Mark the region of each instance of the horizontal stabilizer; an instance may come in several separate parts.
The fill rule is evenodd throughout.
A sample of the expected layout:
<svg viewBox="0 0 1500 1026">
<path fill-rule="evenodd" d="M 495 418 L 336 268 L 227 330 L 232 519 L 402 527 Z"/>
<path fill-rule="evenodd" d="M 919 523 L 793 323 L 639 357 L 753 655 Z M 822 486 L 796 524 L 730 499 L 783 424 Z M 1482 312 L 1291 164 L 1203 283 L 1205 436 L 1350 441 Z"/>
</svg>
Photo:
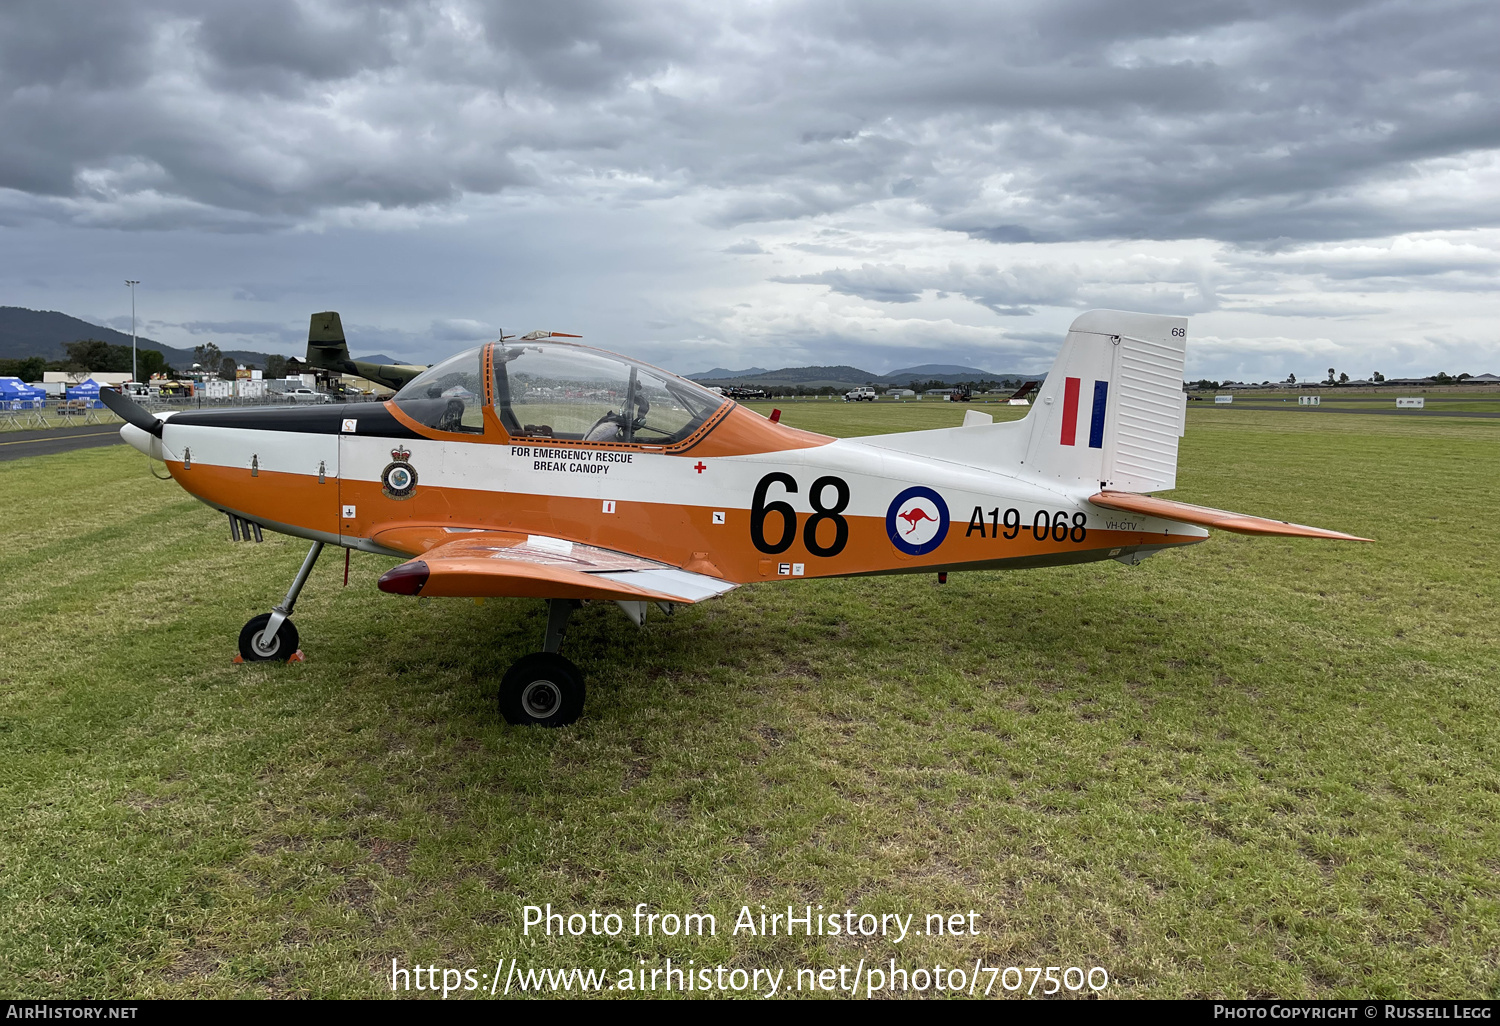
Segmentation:
<svg viewBox="0 0 1500 1026">
<path fill-rule="evenodd" d="M 1096 506 L 1172 520 L 1249 535 L 1289 536 L 1369 542 L 1373 540 L 1339 532 L 1173 501 L 1136 493 L 1106 490 L 1090 496 L 1089 501 Z"/>
</svg>

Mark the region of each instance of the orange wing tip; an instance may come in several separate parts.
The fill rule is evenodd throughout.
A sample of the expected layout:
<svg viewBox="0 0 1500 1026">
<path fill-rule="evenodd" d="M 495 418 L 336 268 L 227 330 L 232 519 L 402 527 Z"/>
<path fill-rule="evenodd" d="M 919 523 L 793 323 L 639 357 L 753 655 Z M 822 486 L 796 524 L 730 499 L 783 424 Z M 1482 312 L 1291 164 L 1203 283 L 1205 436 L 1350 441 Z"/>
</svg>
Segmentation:
<svg viewBox="0 0 1500 1026">
<path fill-rule="evenodd" d="M 1340 532 L 1179 502 L 1136 493 L 1104 491 L 1090 497 L 1090 502 L 1101 507 L 1163 518 L 1248 535 L 1301 537 L 1366 542 L 1374 540 Z"/>
</svg>

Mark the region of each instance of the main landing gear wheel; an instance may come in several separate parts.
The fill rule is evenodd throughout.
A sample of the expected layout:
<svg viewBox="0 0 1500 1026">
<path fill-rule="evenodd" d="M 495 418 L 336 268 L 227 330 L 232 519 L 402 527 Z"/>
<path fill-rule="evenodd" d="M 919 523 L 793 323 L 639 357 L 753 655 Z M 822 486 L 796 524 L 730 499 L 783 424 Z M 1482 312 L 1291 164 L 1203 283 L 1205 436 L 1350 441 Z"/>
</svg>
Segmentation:
<svg viewBox="0 0 1500 1026">
<path fill-rule="evenodd" d="M 523 657 L 510 667 L 502 680 L 498 697 L 499 712 L 509 724 L 549 727 L 560 727 L 573 723 L 581 714 L 585 699 L 584 676 L 572 662 L 556 653 L 540 652 Z"/>
<path fill-rule="evenodd" d="M 264 631 L 273 614 L 263 613 L 247 622 L 240 633 L 238 645 L 240 654 L 245 662 L 272 661 L 289 661 L 298 650 L 299 640 L 298 632 L 291 619 L 283 619 L 275 634 L 268 638 L 264 637 Z"/>
</svg>

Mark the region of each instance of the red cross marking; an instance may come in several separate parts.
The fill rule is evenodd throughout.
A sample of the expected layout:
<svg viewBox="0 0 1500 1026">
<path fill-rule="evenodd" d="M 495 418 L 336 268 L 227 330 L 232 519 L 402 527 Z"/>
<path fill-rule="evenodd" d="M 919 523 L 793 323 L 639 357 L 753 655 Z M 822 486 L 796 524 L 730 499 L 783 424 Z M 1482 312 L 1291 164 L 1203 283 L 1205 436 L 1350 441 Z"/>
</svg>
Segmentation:
<svg viewBox="0 0 1500 1026">
<path fill-rule="evenodd" d="M 695 464 L 694 468 L 700 475 L 707 467 L 700 461 Z"/>
</svg>

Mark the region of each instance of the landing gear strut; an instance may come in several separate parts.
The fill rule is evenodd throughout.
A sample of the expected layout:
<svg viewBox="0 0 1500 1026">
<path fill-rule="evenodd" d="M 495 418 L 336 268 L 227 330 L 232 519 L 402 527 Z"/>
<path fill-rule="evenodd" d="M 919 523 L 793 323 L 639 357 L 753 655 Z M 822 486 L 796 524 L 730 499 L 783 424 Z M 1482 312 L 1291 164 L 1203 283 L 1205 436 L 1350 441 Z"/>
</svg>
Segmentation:
<svg viewBox="0 0 1500 1026">
<path fill-rule="evenodd" d="M 558 653 L 571 612 L 580 604 L 576 600 L 552 599 L 548 601 L 548 620 L 543 651 L 524 656 L 510 667 L 502 680 L 498 696 L 499 711 L 509 724 L 559 727 L 571 724 L 581 715 L 585 699 L 584 676 L 573 663 Z"/>
<path fill-rule="evenodd" d="M 322 541 L 314 541 L 284 600 L 270 612 L 258 615 L 245 624 L 240 634 L 238 645 L 240 654 L 245 662 L 272 661 L 289 661 L 298 650 L 299 635 L 290 618 L 296 601 L 325 545 Z"/>
</svg>

